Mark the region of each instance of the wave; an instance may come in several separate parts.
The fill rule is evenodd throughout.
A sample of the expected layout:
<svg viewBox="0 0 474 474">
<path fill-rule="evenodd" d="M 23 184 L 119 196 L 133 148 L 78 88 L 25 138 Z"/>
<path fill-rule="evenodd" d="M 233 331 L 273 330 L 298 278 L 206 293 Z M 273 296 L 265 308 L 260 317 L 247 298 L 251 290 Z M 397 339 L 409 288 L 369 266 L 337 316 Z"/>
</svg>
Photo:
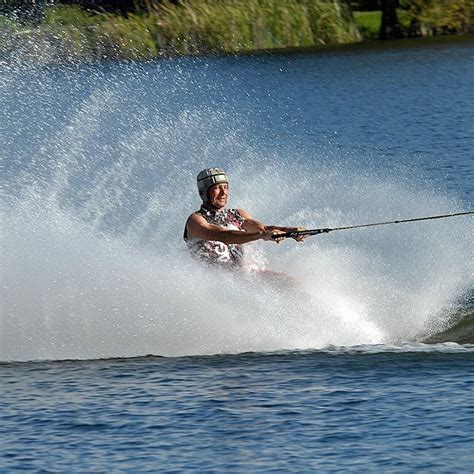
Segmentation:
<svg viewBox="0 0 474 474">
<path fill-rule="evenodd" d="M 434 344 L 449 342 L 466 345 L 470 344 L 474 344 L 474 309 L 472 308 L 464 308 L 460 309 L 451 316 L 446 318 L 445 325 L 445 329 L 429 337 L 424 340 L 425 343 Z"/>
</svg>

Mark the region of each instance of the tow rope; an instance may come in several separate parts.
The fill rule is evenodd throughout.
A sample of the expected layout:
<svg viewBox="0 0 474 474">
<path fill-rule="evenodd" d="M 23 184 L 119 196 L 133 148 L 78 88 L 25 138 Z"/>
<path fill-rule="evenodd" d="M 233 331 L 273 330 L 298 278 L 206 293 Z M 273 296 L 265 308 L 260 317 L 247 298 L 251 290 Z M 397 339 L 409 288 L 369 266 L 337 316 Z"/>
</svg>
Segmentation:
<svg viewBox="0 0 474 474">
<path fill-rule="evenodd" d="M 445 218 L 474 214 L 474 211 L 468 211 L 464 212 L 459 212 L 447 214 L 415 218 L 399 220 L 388 221 L 373 223 L 339 227 L 329 228 L 310 229 L 306 230 L 289 232 L 272 236 L 273 239 L 277 239 L 302 236 L 311 236 L 336 231 L 353 229 L 367 227 L 380 226 L 384 225 L 404 223 Z"/>
</svg>

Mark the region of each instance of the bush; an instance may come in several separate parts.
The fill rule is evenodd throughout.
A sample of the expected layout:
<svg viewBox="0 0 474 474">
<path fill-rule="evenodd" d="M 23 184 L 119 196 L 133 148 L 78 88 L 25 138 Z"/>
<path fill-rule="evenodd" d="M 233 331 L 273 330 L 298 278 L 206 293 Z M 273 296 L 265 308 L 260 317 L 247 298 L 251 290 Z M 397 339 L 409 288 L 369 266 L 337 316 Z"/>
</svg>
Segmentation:
<svg viewBox="0 0 474 474">
<path fill-rule="evenodd" d="M 424 35 L 462 33 L 470 33 L 474 32 L 474 5 L 472 0 L 401 0 L 401 5 L 406 11 L 411 21 L 410 28 L 410 34 L 413 36 Z"/>
</svg>

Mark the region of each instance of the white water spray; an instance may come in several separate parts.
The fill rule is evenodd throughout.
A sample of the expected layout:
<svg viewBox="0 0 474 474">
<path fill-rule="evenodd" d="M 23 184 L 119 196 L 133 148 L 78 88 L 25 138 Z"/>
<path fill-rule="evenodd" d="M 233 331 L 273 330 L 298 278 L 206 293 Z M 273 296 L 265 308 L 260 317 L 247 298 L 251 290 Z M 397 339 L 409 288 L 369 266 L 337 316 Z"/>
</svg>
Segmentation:
<svg viewBox="0 0 474 474">
<path fill-rule="evenodd" d="M 414 182 L 362 171 L 318 153 L 297 157 L 292 149 L 270 154 L 251 143 L 238 118 L 218 109 L 192 104 L 172 116 L 162 111 L 157 97 L 130 109 L 130 104 L 144 95 L 108 78 L 108 88 L 91 87 L 91 93 L 74 99 L 79 105 L 56 126 L 48 128 L 47 117 L 38 129 L 44 133 L 13 145 L 2 195 L 2 219 L 0 360 L 12 360 L 120 357 L 149 354 L 169 356 L 317 348 L 333 345 L 394 344 L 415 339 L 419 333 L 437 330 L 450 306 L 473 283 L 469 259 L 472 219 L 430 222 L 311 237 L 302 245 L 289 240 L 279 245 L 260 242 L 248 245 L 249 258 L 258 266 L 282 271 L 298 279 L 298 288 L 284 290 L 254 278 L 213 271 L 199 266 L 187 254 L 181 237 L 186 217 L 200 205 L 194 179 L 200 169 L 212 165 L 226 168 L 231 178 L 231 205 L 248 209 L 254 216 L 267 223 L 313 227 L 330 227 L 397 218 L 408 218 L 461 209 L 455 199 L 414 186 Z M 52 89 L 37 95 L 34 107 L 54 96 Z M 52 84 L 53 78 L 46 76 L 45 85 Z"/>
</svg>

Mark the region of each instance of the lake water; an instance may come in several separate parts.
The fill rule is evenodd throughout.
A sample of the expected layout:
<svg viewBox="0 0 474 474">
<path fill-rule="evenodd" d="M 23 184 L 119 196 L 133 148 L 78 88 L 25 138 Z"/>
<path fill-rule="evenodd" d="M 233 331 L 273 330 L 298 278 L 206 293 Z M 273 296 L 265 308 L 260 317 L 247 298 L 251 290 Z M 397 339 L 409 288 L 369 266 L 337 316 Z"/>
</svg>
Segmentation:
<svg viewBox="0 0 474 474">
<path fill-rule="evenodd" d="M 0 472 L 135 472 L 178 471 L 235 472 L 330 471 L 438 472 L 467 471 L 474 463 L 473 401 L 474 357 L 472 216 L 330 233 L 296 242 L 248 244 L 247 256 L 250 268 L 281 270 L 296 279 L 296 288 L 283 288 L 248 275 L 231 275 L 201 267 L 188 256 L 181 237 L 186 217 L 200 205 L 194 178 L 204 166 L 225 167 L 231 179 L 231 205 L 244 208 L 265 223 L 333 227 L 473 210 L 474 144 L 474 42 L 449 40 L 390 44 L 384 49 L 362 46 L 250 56 L 161 60 L 153 62 L 55 66 L 24 64 L 11 58 L 0 63 L 1 274 L 0 353 Z"/>
</svg>

